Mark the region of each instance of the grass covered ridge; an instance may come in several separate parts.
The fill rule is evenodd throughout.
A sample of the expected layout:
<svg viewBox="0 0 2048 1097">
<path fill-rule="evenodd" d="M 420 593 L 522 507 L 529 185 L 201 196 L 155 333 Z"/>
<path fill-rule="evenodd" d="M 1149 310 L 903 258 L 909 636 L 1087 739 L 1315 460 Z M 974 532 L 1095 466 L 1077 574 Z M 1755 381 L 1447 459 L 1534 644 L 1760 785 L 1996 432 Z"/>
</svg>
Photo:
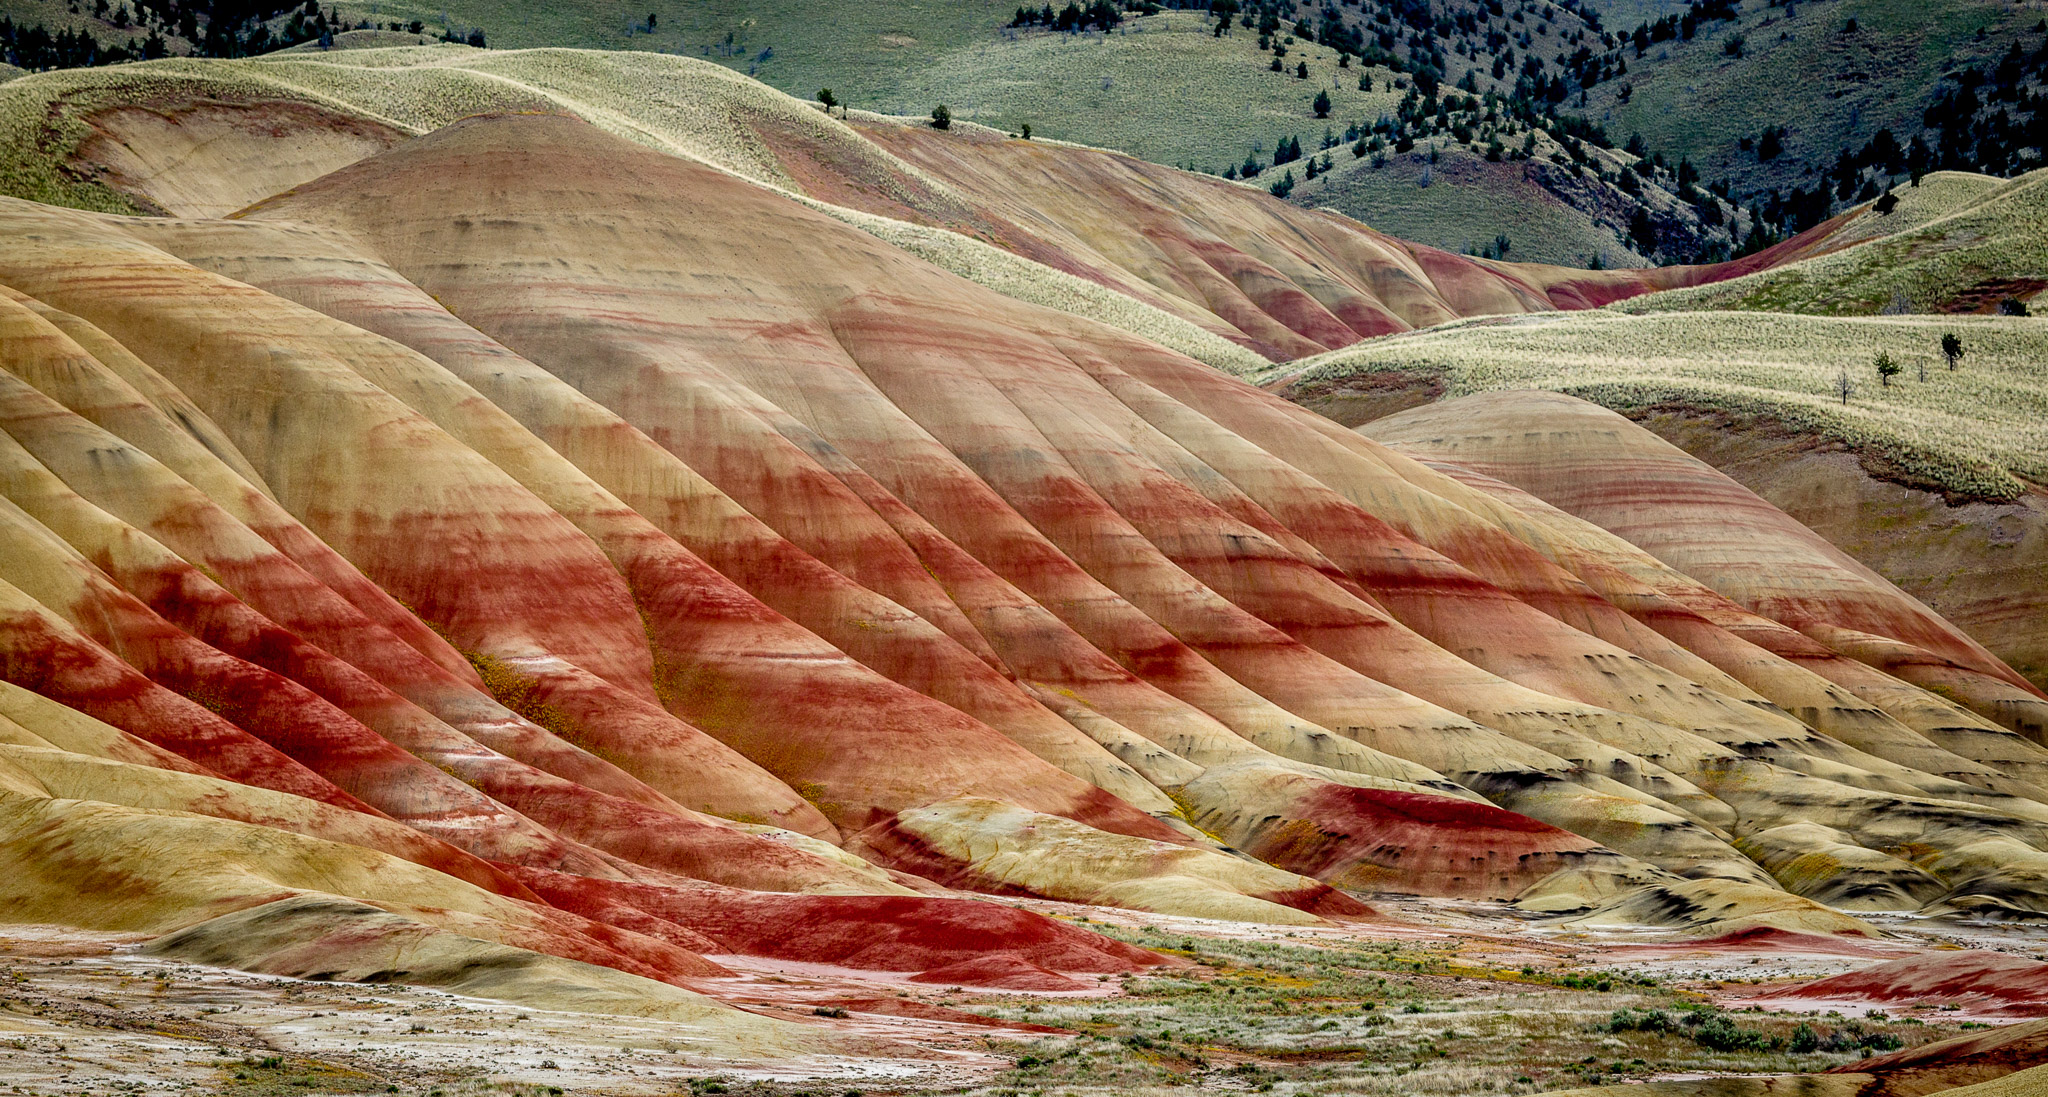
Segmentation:
<svg viewBox="0 0 2048 1097">
<path fill-rule="evenodd" d="M 1730 281 L 1648 295 L 1615 306 L 1632 313 L 1729 309 L 1812 313 L 1826 315 L 1871 315 L 1892 307 L 1915 313 L 1991 311 L 2004 296 L 2032 297 L 2048 284 L 2048 168 L 2007 180 L 1959 173 L 1936 173 L 1919 187 L 1898 189 L 1899 206 L 1887 217 L 1865 210 L 1833 241 L 1856 245 Z"/>
<path fill-rule="evenodd" d="M 1963 498 L 2005 501 L 2048 479 L 2048 324 L 2039 319 L 1983 316 L 1830 317 L 1746 312 L 1662 312 L 1634 315 L 1603 311 L 1466 321 L 1367 342 L 1266 371 L 1258 380 L 1302 384 L 1386 371 L 1437 380 L 1447 396 L 1506 389 L 1542 389 L 1567 393 L 1628 414 L 1664 407 L 1698 409 L 1766 421 L 1856 450 L 1874 476 Z M 1940 352 L 1941 336 L 1956 332 L 1967 350 L 1958 370 L 1950 372 Z M 1881 351 L 1904 367 L 1889 386 L 1882 385 L 1871 363 Z M 1855 388 L 1846 406 L 1834 387 L 1845 371 Z"/>
</svg>

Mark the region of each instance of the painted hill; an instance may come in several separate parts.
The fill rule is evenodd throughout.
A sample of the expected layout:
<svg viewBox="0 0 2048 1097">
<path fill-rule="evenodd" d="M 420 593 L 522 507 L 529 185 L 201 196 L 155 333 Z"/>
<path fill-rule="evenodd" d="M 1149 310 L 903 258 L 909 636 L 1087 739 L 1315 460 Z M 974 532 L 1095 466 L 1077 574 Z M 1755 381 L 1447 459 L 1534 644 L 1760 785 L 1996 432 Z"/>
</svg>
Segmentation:
<svg viewBox="0 0 2048 1097">
<path fill-rule="evenodd" d="M 283 54 L 231 63 L 179 60 L 42 74 L 0 90 L 0 191 L 31 200 L 109 211 L 219 216 L 479 110 L 565 110 L 637 143 L 704 162 L 792 195 L 970 279 L 1014 297 L 1099 319 L 1237 372 L 1460 316 L 1586 307 L 1642 293 L 1745 274 L 1799 254 L 1803 241 L 1731 265 L 1594 272 L 1479 260 L 1393 239 L 1345 217 L 1281 202 L 1261 190 L 1102 151 L 1011 138 L 964 122 L 943 133 L 919 121 L 858 113 L 839 119 L 710 64 L 661 55 L 547 50 L 496 52 L 452 46 Z"/>
<path fill-rule="evenodd" d="M 354 50 L 359 68 L 328 61 L 133 66 L 155 82 L 34 76 L 0 90 L 77 123 L 16 167 L 70 195 L 152 195 L 160 208 L 232 195 L 235 215 L 136 216 L 0 198 L 0 907 L 9 917 L 155 934 L 163 954 L 304 976 L 414 978 L 468 992 L 613 1007 L 646 982 L 656 1008 L 781 1054 L 813 1045 L 704 999 L 727 956 L 770 956 L 964 982 L 1139 971 L 1166 958 L 972 893 L 1028 896 L 1293 926 L 1373 915 L 1358 895 L 1419 894 L 1511 902 L 1524 915 L 1712 936 L 1759 928 L 1874 933 L 1824 900 L 1931 912 L 2048 911 L 2048 752 L 2033 739 L 2048 698 L 1925 606 L 1854 571 L 1768 503 L 1717 484 L 1744 523 L 1734 539 L 1628 474 L 1685 476 L 1663 453 L 1566 446 L 1606 465 L 1605 499 L 1625 513 L 1670 514 L 1685 558 L 1465 464 L 1416 460 L 1134 331 L 1330 345 L 1455 304 L 1533 306 L 1642 288 L 1644 277 L 1468 262 L 1234 188 L 1097 152 L 799 110 L 734 78 L 653 98 L 645 116 L 555 111 L 541 78 L 621 97 L 618 63 L 582 55 Z M 1730 586 L 1742 562 L 1806 562 L 1825 593 Z M 161 169 L 79 192 L 51 164 L 114 163 L 118 147 Z M 526 105 L 431 127 L 457 91 Z M 1101 292 L 1063 310 L 1030 299 L 1061 277 Z M 1141 222 L 1130 193 L 1169 194 L 1181 213 Z M 376 967 L 392 947 L 422 955 L 418 970 Z M 937 225 L 1005 232 L 1006 251 Z"/>
<path fill-rule="evenodd" d="M 1961 626 L 2036 683 L 2048 680 L 2048 651 L 2037 623 L 2048 598 L 2048 523 L 2039 485 L 2048 481 L 2038 423 L 2048 404 L 2037 363 L 2048 348 L 2048 330 L 2037 317 L 1980 315 L 2008 296 L 2024 299 L 2048 283 L 2039 205 L 2044 176 L 2039 171 L 2010 181 L 1953 173 L 1932 175 L 1887 217 L 1861 207 L 1793 243 L 1807 252 L 1773 268 L 1710 285 L 1646 294 L 1598 311 L 1509 321 L 1474 319 L 1268 369 L 1261 382 L 1346 423 L 1359 424 L 1444 396 L 1528 387 L 1563 392 L 1621 412 L 1729 475 Z M 1880 352 L 1902 367 L 1889 384 L 1872 369 Z M 1963 352 L 1952 368 L 1941 347 L 1949 335 Z"/>
<path fill-rule="evenodd" d="M 1882 964 L 1773 993 L 1768 997 L 1781 1002 L 1867 1003 L 1878 1006 L 1931 1001 L 1988 1015 L 2018 1018 L 2039 1017 L 2048 1001 L 2048 965 L 1999 952 L 1962 951 L 1933 953 Z M 1923 1048 L 1912 1054 L 1885 1057 L 1892 1062 L 1950 1058 L 1944 1053 Z M 2037 1023 L 2007 1031 L 2007 1037 L 2038 1033 L 2048 1026 Z"/>
<path fill-rule="evenodd" d="M 1748 536 L 1729 520 L 1731 508 L 1751 508 L 1755 497 L 1730 478 L 1610 411 L 1561 395 L 1509 392 L 1481 394 L 1410 410 L 1361 427 L 1370 436 L 1418 455 L 1457 462 L 1459 468 L 1507 482 L 1629 541 L 1734 600 L 1798 628 L 1838 651 L 1856 647 L 1882 634 L 1900 642 L 1888 653 L 1890 673 L 1932 685 L 1984 712 L 2001 711 L 2000 723 L 2036 738 L 2048 727 L 2048 710 L 2024 695 L 2031 691 L 1994 657 L 1853 559 L 1775 510 L 1766 512 L 1787 552 L 1764 567 L 1761 556 L 1740 557 L 1723 538 Z M 1564 458 L 1538 441 L 1553 434 L 1573 440 Z M 1664 500 L 1653 509 L 1629 501 L 1644 497 Z"/>
</svg>

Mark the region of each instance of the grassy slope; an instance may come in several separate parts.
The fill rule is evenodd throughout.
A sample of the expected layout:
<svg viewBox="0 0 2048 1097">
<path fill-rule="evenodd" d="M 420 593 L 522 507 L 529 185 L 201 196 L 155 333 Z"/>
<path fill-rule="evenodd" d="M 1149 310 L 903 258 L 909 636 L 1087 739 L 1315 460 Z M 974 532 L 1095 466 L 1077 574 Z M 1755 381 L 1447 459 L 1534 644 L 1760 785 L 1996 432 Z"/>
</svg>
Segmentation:
<svg viewBox="0 0 2048 1097">
<path fill-rule="evenodd" d="M 1669 15 L 1683 15 L 1688 7 L 1688 0 L 1587 0 L 1581 7 L 1590 8 L 1599 14 L 1603 28 L 1616 34 L 1642 23 L 1662 18 Z"/>
<path fill-rule="evenodd" d="M 1959 173 L 1938 173 L 1923 180 L 1923 187 L 1899 189 L 1900 205 L 1887 219 L 1866 212 L 1846 229 L 1845 239 L 1860 239 L 1883 231 L 1888 233 L 1854 247 L 1722 283 L 1651 295 L 1616 306 L 1630 312 L 1718 309 L 1760 310 L 1839 315 L 1874 315 L 1902 294 L 1915 312 L 1988 311 L 2008 291 L 2026 298 L 2048 279 L 2048 168 L 2007 181 Z"/>
<path fill-rule="evenodd" d="M 428 30 L 484 28 L 493 48 L 584 48 L 675 53 L 717 62 L 808 98 L 821 85 L 832 85 L 844 100 L 860 107 L 874 106 L 895 87 L 900 72 L 930 67 L 944 52 L 988 38 L 1015 13 L 1015 0 L 904 0 L 859 4 L 822 0 L 694 0 L 681 4 L 650 0 L 568 0 L 556 3 L 500 0 L 322 0 L 352 21 L 366 18 L 379 26 L 421 20 Z M 90 27 L 104 41 L 126 34 L 87 16 L 72 16 L 65 0 L 0 0 L 0 14 L 53 27 Z M 659 16 L 654 34 L 635 30 L 651 12 Z M 762 50 L 773 50 L 771 58 L 756 61 Z"/>
<path fill-rule="evenodd" d="M 1655 44 L 1640 61 L 1628 50 L 1630 74 L 1596 88 L 1588 97 L 1587 117 L 1604 124 L 1617 142 L 1636 132 L 1671 159 L 1689 154 L 1707 179 L 1734 178 L 1740 190 L 1789 186 L 1811 161 L 1831 163 L 1838 148 L 1867 141 L 1878 129 L 1889 126 L 1903 140 L 1920 129 L 1920 114 L 1942 72 L 2001 55 L 2015 34 L 2042 18 L 2039 8 L 2003 5 L 1985 0 L 1843 0 L 1796 4 L 1797 16 L 1785 18 L 1784 9 L 1749 0 L 1736 22 L 1709 24 L 1693 42 Z M 1765 165 L 1738 148 L 1738 141 L 1779 123 L 1788 126 L 1787 154 Z M 1739 60 L 1722 53 L 1727 37 L 1742 35 L 1746 54 Z M 1633 29 L 1637 22 L 1608 17 L 1608 29 L 1619 34 Z M 1860 24 L 1856 34 L 1842 33 L 1851 16 Z M 1628 103 L 1618 102 L 1623 86 L 1634 87 Z M 1984 42 L 1974 38 L 1980 27 L 1989 31 Z"/>
<path fill-rule="evenodd" d="M 1597 257 L 1606 265 L 1634 265 L 1635 256 L 1610 233 L 1599 228 L 1585 212 L 1569 207 L 1522 179 L 1522 164 L 1492 163 L 1463 150 L 1445 150 L 1431 169 L 1431 185 L 1420 185 L 1427 158 L 1419 153 L 1389 156 L 1386 166 L 1376 169 L 1342 149 L 1334 155 L 1337 170 L 1297 189 L 1295 197 L 1308 204 L 1348 212 L 1397 237 L 1462 253 L 1492 243 L 1496 234 L 1506 234 L 1513 245 L 1508 259 L 1586 267 Z"/>
<path fill-rule="evenodd" d="M 858 4 L 829 0 L 695 0 L 682 4 L 648 0 L 579 0 L 542 4 L 511 0 L 377 0 L 374 16 L 367 2 L 342 2 L 342 10 L 381 22 L 420 19 L 435 27 L 448 23 L 483 28 L 496 48 L 567 47 L 677 53 L 725 65 L 806 99 L 822 86 L 832 86 L 842 101 L 864 108 L 886 107 L 903 73 L 928 69 L 949 51 L 988 39 L 1015 13 L 1016 0 L 899 0 Z M 635 31 L 651 12 L 659 17 L 653 34 Z"/>
<path fill-rule="evenodd" d="M 1365 343 L 1275 369 L 1264 380 L 1316 381 L 1380 371 L 1440 377 L 1448 395 L 1512 388 L 1539 388 L 1569 393 L 1624 412 L 1638 412 L 1666 404 L 1773 419 L 1792 429 L 1846 445 L 1878 461 L 1887 478 L 1977 498 L 2011 499 L 2025 490 L 2021 480 L 2048 482 L 2048 379 L 2039 366 L 2048 355 L 2048 325 L 2039 320 L 2001 317 L 1828 317 L 1726 312 L 1691 312 L 1631 316 L 1602 311 L 1501 320 L 1471 320 Z M 1939 354 L 1940 336 L 1950 330 L 1960 334 L 1969 350 L 1963 369 L 1949 373 Z M 1889 386 L 1881 386 L 1870 364 L 1880 350 L 1902 363 L 1906 371 Z M 1845 369 L 1857 388 L 1845 407 L 1832 386 Z M 1928 381 L 1916 378 L 1925 364 Z"/>
<path fill-rule="evenodd" d="M 1286 73 L 1272 73 L 1252 34 L 1240 29 L 1220 39 L 1210 35 L 1208 19 L 1190 12 L 1132 19 L 1117 34 L 1075 36 L 1031 31 L 994 35 L 949 53 L 928 71 L 906 73 L 892 110 L 921 115 L 932 103 L 945 102 L 954 113 L 1013 133 L 1028 122 L 1037 134 L 1125 151 L 1158 162 L 1218 169 L 1253 153 L 1266 162 L 1280 136 L 1298 137 L 1309 152 L 1353 122 L 1369 125 L 1397 109 L 1401 93 L 1388 90 L 1391 73 L 1373 68 L 1374 92 L 1358 91 L 1359 67 L 1338 69 L 1333 51 L 1303 43 L 1289 48 Z M 1502 232 L 1519 246 L 1512 259 L 1581 265 L 1598 256 L 1609 265 L 1643 264 L 1616 233 L 1522 179 L 1519 165 L 1489 164 L 1461 153 L 1445 154 L 1463 166 L 1439 163 L 1430 188 L 1415 186 L 1420 165 L 1395 162 L 1376 172 L 1341 145 L 1330 153 L 1339 171 L 1309 184 L 1294 164 L 1299 204 L 1331 208 L 1398 237 L 1459 252 L 1490 243 Z M 1308 105 L 1318 89 L 1331 93 L 1331 118 L 1315 119 Z M 1310 77 L 1297 78 L 1295 64 L 1306 61 Z M 1280 177 L 1269 170 L 1262 185 Z"/>
<path fill-rule="evenodd" d="M 1331 152 L 1335 170 L 1298 186 L 1293 199 L 1305 205 L 1333 208 L 1397 237 L 1458 252 L 1474 251 L 1504 233 L 1513 245 L 1507 259 L 1575 267 L 1642 267 L 1652 265 L 1625 239 L 1629 215 L 1639 204 L 1658 214 L 1682 220 L 1701 232 L 1696 211 L 1656 184 L 1645 184 L 1640 198 L 1627 196 L 1610 186 L 1594 186 L 1589 174 L 1584 185 L 1605 195 L 1599 213 L 1567 202 L 1535 180 L 1536 168 L 1566 160 L 1558 144 L 1541 135 L 1535 162 L 1487 162 L 1481 151 L 1485 133 L 1463 147 L 1446 135 L 1427 139 L 1408 154 L 1386 154 L 1383 166 L 1353 157 L 1347 147 Z M 1614 175 L 1634 159 L 1588 147 L 1589 155 Z M 1519 135 L 1507 133 L 1505 143 L 1520 146 Z"/>
<path fill-rule="evenodd" d="M 987 38 L 949 54 L 927 71 L 904 73 L 898 113 L 922 113 L 933 102 L 946 101 L 956 114 L 1013 132 L 1028 121 L 1038 133 L 1121 150 L 1158 162 L 1220 168 L 1254 151 L 1266 161 L 1280 136 L 1299 137 L 1306 149 L 1315 147 L 1327 127 L 1341 133 L 1348 122 L 1373 122 L 1396 107 L 1400 95 L 1386 90 L 1389 72 L 1374 69 L 1376 92 L 1358 91 L 1359 68 L 1338 69 L 1334 50 L 1302 43 L 1289 48 L 1286 73 L 1271 72 L 1252 32 L 1239 29 L 1225 38 L 1211 37 L 1206 18 L 1192 13 L 1170 12 L 1129 20 L 1116 34 L 1079 36 L 1033 31 Z M 1334 104 L 1330 119 L 1315 119 L 1309 105 L 1318 90 L 1327 90 Z M 1306 61 L 1311 76 L 1297 79 L 1295 64 Z"/>
<path fill-rule="evenodd" d="M 53 33 L 63 30 L 88 32 L 104 44 L 125 46 L 132 39 L 138 46 L 150 32 L 137 22 L 126 28 L 117 27 L 110 19 L 95 18 L 91 13 L 91 1 L 81 4 L 79 13 L 72 13 L 69 0 L 0 0 L 0 16 L 6 16 L 25 26 L 43 25 Z M 117 6 L 119 0 L 109 0 Z"/>
</svg>

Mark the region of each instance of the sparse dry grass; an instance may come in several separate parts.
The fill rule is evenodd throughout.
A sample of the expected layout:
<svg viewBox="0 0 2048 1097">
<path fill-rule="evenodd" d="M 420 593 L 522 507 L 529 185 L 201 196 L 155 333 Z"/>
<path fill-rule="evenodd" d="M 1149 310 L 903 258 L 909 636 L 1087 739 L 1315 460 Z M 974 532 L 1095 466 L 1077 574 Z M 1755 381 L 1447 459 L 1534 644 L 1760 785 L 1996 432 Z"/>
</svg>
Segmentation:
<svg viewBox="0 0 2048 1097">
<path fill-rule="evenodd" d="M 1377 339 L 1269 371 L 1261 379 L 1327 380 L 1375 370 L 1441 375 L 1448 395 L 1516 388 L 1559 390 L 1627 413 L 1661 406 L 1681 406 L 1775 420 L 1787 427 L 1859 450 L 1891 479 L 1971 498 L 2011 499 L 2024 490 L 2024 481 L 2048 484 L 2048 323 L 2036 318 L 1919 316 L 1844 318 L 1737 312 L 1675 312 L 1633 316 L 1604 311 L 1498 320 L 1466 320 L 1406 335 Z M 1968 352 L 1957 372 L 1949 372 L 1938 351 L 1942 333 L 1958 332 Z M 1882 350 L 1906 367 L 1888 388 L 1880 384 L 1870 362 Z M 1845 407 L 1832 386 L 1846 369 L 1856 389 Z"/>
<path fill-rule="evenodd" d="M 1246 374 L 1271 364 L 1264 358 L 1182 318 L 1124 294 L 951 231 L 899 221 L 806 199 L 811 205 L 926 260 L 1010 297 L 1091 319 L 1137 335 L 1233 374 Z"/>
</svg>

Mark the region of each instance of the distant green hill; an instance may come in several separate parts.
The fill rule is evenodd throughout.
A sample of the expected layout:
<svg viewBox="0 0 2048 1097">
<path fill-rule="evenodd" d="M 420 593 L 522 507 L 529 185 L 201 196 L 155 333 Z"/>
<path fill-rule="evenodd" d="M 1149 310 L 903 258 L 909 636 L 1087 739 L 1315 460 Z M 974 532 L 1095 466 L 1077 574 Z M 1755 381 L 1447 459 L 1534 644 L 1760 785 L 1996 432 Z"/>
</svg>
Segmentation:
<svg viewBox="0 0 2048 1097">
<path fill-rule="evenodd" d="M 930 66 L 900 73 L 896 90 L 880 104 L 887 113 L 921 115 L 945 101 L 956 115 L 1012 132 L 1030 123 L 1035 133 L 1125 151 L 1153 161 L 1220 171 L 1252 154 L 1270 162 L 1276 140 L 1293 137 L 1312 149 L 1327 130 L 1341 134 L 1348 123 L 1373 123 L 1400 101 L 1389 70 L 1339 66 L 1336 50 L 1304 43 L 1289 51 L 1284 72 L 1272 72 L 1252 33 L 1239 28 L 1223 38 L 1212 35 L 1210 19 L 1188 11 L 1131 18 L 1114 33 L 1077 35 L 1033 30 L 993 32 L 946 54 Z M 1311 106 L 1318 92 L 1328 93 L 1332 104 L 1328 118 L 1317 118 Z M 1375 91 L 1360 91 L 1359 76 L 1370 75 Z"/>
<path fill-rule="evenodd" d="M 1833 166 L 1841 149 L 1861 146 L 1888 127 L 1902 143 L 1923 129 L 1922 116 L 1943 76 L 1969 66 L 1993 65 L 2016 40 L 2029 50 L 2039 46 L 2043 8 L 1984 0 L 1834 0 L 1780 4 L 1749 0 L 1732 21 L 1706 23 L 1694 39 L 1655 43 L 1639 58 L 1632 47 L 1624 51 L 1630 72 L 1588 90 L 1583 114 L 1606 127 L 1618 143 L 1635 133 L 1668 158 L 1689 157 L 1708 180 L 1733 179 L 1739 192 L 1804 184 L 1816 169 Z M 1783 126 L 1782 154 L 1763 160 L 1758 147 L 1765 129 Z M 1637 24 L 1614 15 L 1606 19 L 1608 31 L 1625 35 Z"/>
<path fill-rule="evenodd" d="M 1666 241 L 1672 255 L 1696 253 L 1701 247 L 1726 250 L 1732 243 L 1726 221 L 1709 226 L 1701 215 L 1709 196 L 1699 195 L 1700 207 L 1679 198 L 1668 176 L 1637 180 L 1633 193 L 1619 187 L 1633 157 L 1582 144 L 1585 163 L 1580 170 L 1549 133 L 1538 132 L 1532 153 L 1491 159 L 1481 150 L 1489 142 L 1482 132 L 1463 145 L 1451 134 L 1426 138 L 1407 154 L 1379 152 L 1357 157 L 1350 149 L 1336 149 L 1326 157 L 1333 170 L 1301 183 L 1290 195 L 1294 201 L 1344 212 L 1400 238 L 1459 252 L 1577 267 L 1636 267 L 1652 265 L 1646 244 L 1634 239 L 1631 231 L 1640 212 L 1653 238 Z M 1529 137 L 1526 129 L 1503 130 L 1503 142 L 1518 149 Z M 1725 217 L 1735 216 L 1724 202 Z"/>
</svg>

